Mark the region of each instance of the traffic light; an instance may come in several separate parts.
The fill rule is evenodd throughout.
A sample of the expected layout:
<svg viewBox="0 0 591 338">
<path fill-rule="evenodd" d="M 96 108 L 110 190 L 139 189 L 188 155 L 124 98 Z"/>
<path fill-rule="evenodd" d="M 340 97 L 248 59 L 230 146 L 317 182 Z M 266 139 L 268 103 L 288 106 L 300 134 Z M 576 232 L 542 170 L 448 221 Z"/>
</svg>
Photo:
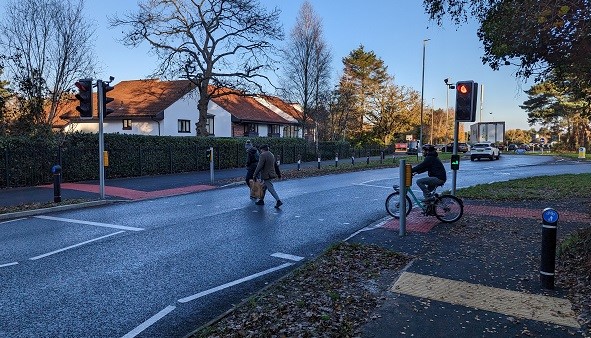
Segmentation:
<svg viewBox="0 0 591 338">
<path fill-rule="evenodd" d="M 459 122 L 474 122 L 476 117 L 477 94 L 478 90 L 478 84 L 472 81 L 462 81 L 456 83 L 456 101 L 455 120 Z"/>
<path fill-rule="evenodd" d="M 451 169 L 454 170 L 459 170 L 460 156 L 461 155 L 453 155 L 452 153 L 451 158 Z"/>
<path fill-rule="evenodd" d="M 79 91 L 75 96 L 79 101 L 79 105 L 75 108 L 80 114 L 80 119 L 91 119 L 93 115 L 92 104 L 92 79 L 79 79 L 75 84 Z"/>
<path fill-rule="evenodd" d="M 114 100 L 112 97 L 107 97 L 107 92 L 108 92 L 114 89 L 114 87 L 110 86 L 110 84 L 106 82 L 102 82 L 103 89 L 102 92 L 102 96 L 101 98 L 103 106 L 103 117 L 104 117 L 113 112 L 114 110 L 110 108 L 106 108 L 108 107 L 106 105 Z"/>
</svg>

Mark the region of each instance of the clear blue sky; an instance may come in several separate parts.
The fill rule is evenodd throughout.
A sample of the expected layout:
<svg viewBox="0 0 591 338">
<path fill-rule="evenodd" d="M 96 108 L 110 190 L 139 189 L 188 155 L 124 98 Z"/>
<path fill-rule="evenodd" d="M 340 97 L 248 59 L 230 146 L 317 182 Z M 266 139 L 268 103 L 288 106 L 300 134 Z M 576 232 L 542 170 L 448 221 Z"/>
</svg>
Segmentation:
<svg viewBox="0 0 591 338">
<path fill-rule="evenodd" d="M 425 50 L 424 114 L 429 114 L 432 101 L 436 109 L 446 107 L 446 87 L 443 80 L 449 77 L 453 83 L 463 80 L 473 80 L 484 86 L 484 97 L 482 108 L 477 114 L 477 121 L 501 121 L 506 121 L 506 129 L 529 129 L 526 112 L 518 107 L 528 97 L 522 92 L 530 86 L 515 78 L 513 69 L 507 66 L 499 71 L 493 71 L 481 62 L 482 46 L 476 35 L 477 26 L 474 22 L 458 27 L 447 21 L 442 29 L 429 21 L 419 0 L 402 1 L 382 0 L 309 0 L 315 12 L 323 20 L 324 36 L 334 54 L 333 79 L 335 84 L 342 71 L 342 58 L 362 44 L 384 61 L 397 84 L 411 87 L 420 92 L 422 68 L 423 40 L 428 39 Z M 86 1 L 86 13 L 97 21 L 97 35 L 96 50 L 102 70 L 99 75 L 106 80 L 110 74 L 116 77 L 115 82 L 146 77 L 156 68 L 157 60 L 149 56 L 147 45 L 132 50 L 118 42 L 123 27 L 109 28 L 106 16 L 116 13 L 120 15 L 135 10 L 137 1 L 131 0 Z M 264 6 L 281 8 L 281 19 L 286 35 L 291 31 L 303 0 L 260 0 Z M 454 107 L 455 91 L 449 90 L 449 106 Z"/>
</svg>

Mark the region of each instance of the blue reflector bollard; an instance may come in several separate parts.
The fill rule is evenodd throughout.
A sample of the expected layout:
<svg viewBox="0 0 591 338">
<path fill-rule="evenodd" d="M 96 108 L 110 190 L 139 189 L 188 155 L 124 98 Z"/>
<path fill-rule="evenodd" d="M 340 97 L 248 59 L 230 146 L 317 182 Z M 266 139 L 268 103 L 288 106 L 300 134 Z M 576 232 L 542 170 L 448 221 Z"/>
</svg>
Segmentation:
<svg viewBox="0 0 591 338">
<path fill-rule="evenodd" d="M 555 269 L 556 242 L 557 234 L 557 224 L 559 216 L 555 210 L 551 208 L 547 208 L 543 210 L 542 216 L 543 220 L 542 227 L 541 262 L 540 269 L 540 280 L 543 287 L 549 289 L 554 289 Z"/>
</svg>

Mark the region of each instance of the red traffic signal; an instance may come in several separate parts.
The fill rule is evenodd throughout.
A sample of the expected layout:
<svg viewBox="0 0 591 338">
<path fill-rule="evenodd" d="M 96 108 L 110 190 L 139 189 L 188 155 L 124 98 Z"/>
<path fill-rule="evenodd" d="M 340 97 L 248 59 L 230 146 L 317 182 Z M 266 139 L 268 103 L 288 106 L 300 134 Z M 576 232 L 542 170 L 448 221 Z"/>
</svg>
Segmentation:
<svg viewBox="0 0 591 338">
<path fill-rule="evenodd" d="M 461 81 L 456 84 L 456 101 L 455 120 L 459 122 L 475 122 L 477 100 L 478 84 L 473 81 Z"/>
<path fill-rule="evenodd" d="M 462 95 L 468 94 L 470 92 L 471 88 L 472 87 L 469 87 L 467 83 L 459 83 L 457 87 L 458 92 Z"/>
<path fill-rule="evenodd" d="M 80 119 L 91 119 L 93 114 L 92 109 L 92 79 L 79 79 L 75 84 L 79 91 L 75 96 L 79 101 L 79 105 L 75 108 L 80 114 Z"/>
</svg>

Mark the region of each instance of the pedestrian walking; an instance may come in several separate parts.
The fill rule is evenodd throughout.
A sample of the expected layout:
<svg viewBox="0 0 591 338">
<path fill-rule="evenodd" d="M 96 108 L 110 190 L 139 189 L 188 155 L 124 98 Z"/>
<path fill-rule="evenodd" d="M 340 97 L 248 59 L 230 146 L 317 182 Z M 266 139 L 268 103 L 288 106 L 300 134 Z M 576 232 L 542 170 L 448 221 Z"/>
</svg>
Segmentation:
<svg viewBox="0 0 591 338">
<path fill-rule="evenodd" d="M 276 200 L 275 208 L 279 208 L 283 204 L 278 195 L 274 187 L 273 183 L 273 179 L 277 178 L 281 178 L 281 173 L 280 171 L 274 155 L 269 149 L 269 145 L 263 145 L 260 147 L 260 151 L 259 160 L 257 166 L 254 172 L 254 178 L 257 178 L 259 173 L 265 187 Z M 258 205 L 264 205 L 264 200 L 265 194 L 262 195 L 264 196 L 255 203 Z"/>
<path fill-rule="evenodd" d="M 250 140 L 247 140 L 245 146 L 246 151 L 247 155 L 246 164 L 247 171 L 245 179 L 246 180 L 246 184 L 250 191 L 250 180 L 254 178 L 254 173 L 258 163 L 259 159 L 259 152 L 257 148 L 252 144 Z M 254 199 L 257 198 L 251 195 L 250 198 Z"/>
</svg>

